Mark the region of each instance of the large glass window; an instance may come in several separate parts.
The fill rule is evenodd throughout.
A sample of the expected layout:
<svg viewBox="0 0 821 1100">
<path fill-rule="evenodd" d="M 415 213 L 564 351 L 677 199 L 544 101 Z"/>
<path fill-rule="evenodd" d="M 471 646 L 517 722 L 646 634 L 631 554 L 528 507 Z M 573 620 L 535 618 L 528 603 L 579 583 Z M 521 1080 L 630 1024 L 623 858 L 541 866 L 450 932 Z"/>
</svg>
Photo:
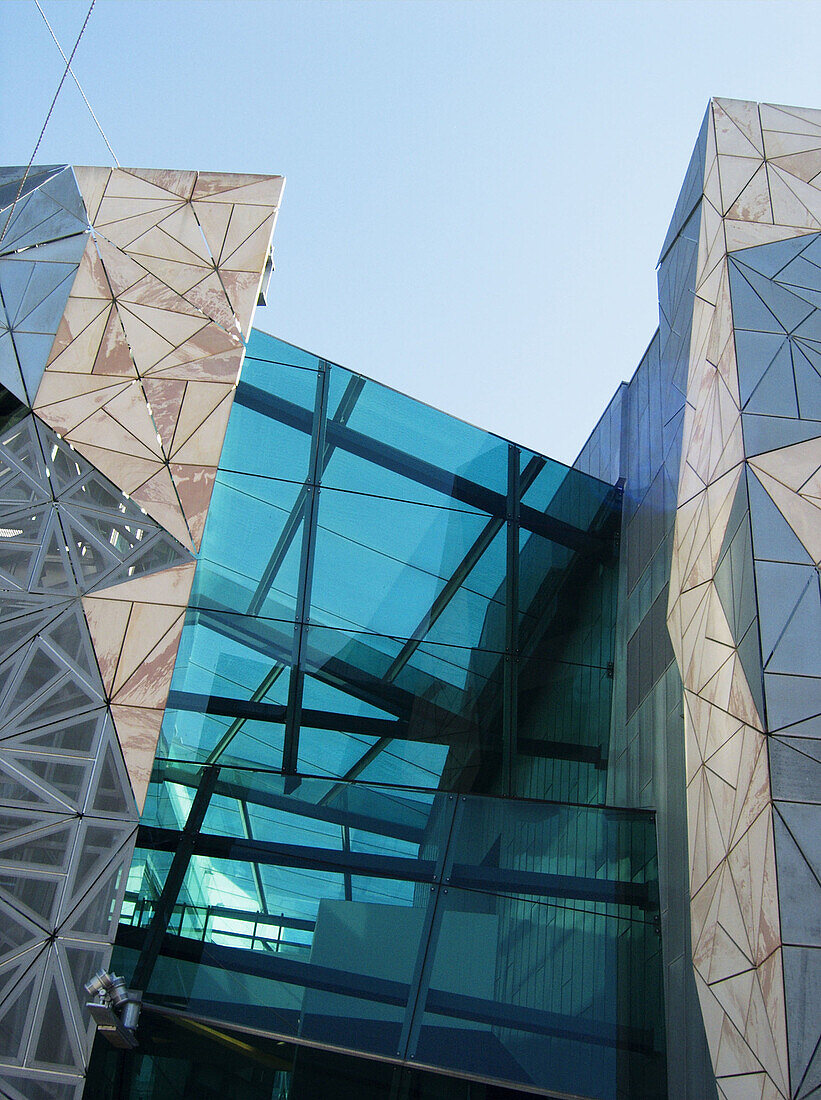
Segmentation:
<svg viewBox="0 0 821 1100">
<path fill-rule="evenodd" d="M 609 1097 L 650 1094 L 663 1067 L 655 832 L 652 814 L 614 810 L 603 805 L 610 723 L 619 498 L 614 488 L 266 336 L 254 334 L 232 412 L 128 887 L 116 961 L 153 1006 L 269 1036 L 528 1087 Z"/>
</svg>

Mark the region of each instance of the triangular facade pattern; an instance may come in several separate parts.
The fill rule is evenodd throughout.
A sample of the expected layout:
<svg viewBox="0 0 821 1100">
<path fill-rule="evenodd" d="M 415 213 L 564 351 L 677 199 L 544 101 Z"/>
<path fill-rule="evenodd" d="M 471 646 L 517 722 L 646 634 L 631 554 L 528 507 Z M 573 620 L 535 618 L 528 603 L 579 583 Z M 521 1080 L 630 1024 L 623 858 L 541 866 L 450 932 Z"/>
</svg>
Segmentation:
<svg viewBox="0 0 821 1100">
<path fill-rule="evenodd" d="M 0 245 L 0 689 L 0 913 L 4 932 L 0 968 L 0 1094 L 7 1097 L 79 1097 L 93 1034 L 82 983 L 108 963 L 183 621 L 220 450 L 267 259 L 283 181 L 280 177 L 53 167 L 32 169 L 21 191 L 22 168 L 0 172 L 0 217 L 7 230 Z"/>
<path fill-rule="evenodd" d="M 720 1096 L 805 1097 L 819 1084 L 810 1064 L 821 1034 L 821 1013 L 798 988 L 796 951 L 804 952 L 807 966 L 821 949 L 821 928 L 804 915 L 821 911 L 821 889 L 810 838 L 818 835 L 817 792 L 804 798 L 798 773 L 818 758 L 821 668 L 816 650 L 821 618 L 817 565 L 821 560 L 821 310 L 821 112 L 714 99 L 708 114 L 698 265 L 667 623 L 684 686 L 693 965 Z"/>
<path fill-rule="evenodd" d="M 179 540 L 192 549 L 199 548 L 221 447 L 268 254 L 283 182 L 281 177 L 90 168 L 74 169 L 93 229 L 88 238 L 33 406 L 38 414 Z"/>
</svg>

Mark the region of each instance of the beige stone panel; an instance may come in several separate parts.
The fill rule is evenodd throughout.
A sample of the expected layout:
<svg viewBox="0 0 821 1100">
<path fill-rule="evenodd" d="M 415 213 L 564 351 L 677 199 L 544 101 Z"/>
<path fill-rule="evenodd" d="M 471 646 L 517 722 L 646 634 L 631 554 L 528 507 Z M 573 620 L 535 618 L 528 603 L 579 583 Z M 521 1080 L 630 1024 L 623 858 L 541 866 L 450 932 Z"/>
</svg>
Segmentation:
<svg viewBox="0 0 821 1100">
<path fill-rule="evenodd" d="M 186 297 L 190 289 L 202 281 L 204 274 L 213 270 L 194 263 L 184 263 L 174 260 L 133 252 L 145 269 L 164 285 L 172 289 L 182 297 Z"/>
<path fill-rule="evenodd" d="M 760 1073 L 763 1067 L 737 1027 L 733 1023 L 729 1015 L 725 1013 L 720 1032 L 718 1057 L 712 1062 L 718 1080 L 746 1075 L 754 1075 Z"/>
<path fill-rule="evenodd" d="M 710 170 L 710 174 L 715 180 L 715 201 L 711 201 L 707 196 L 702 203 L 701 222 L 698 259 L 697 266 L 697 283 L 705 271 L 709 257 L 716 255 L 716 247 L 723 245 L 723 232 L 722 217 L 720 212 L 721 204 L 718 171 L 718 161 L 716 157 Z"/>
<path fill-rule="evenodd" d="M 91 463 L 123 492 L 130 495 L 159 469 L 161 465 L 156 459 L 148 459 L 118 451 L 109 450 L 97 445 L 85 442 L 72 442 L 75 449 L 85 456 Z"/>
<path fill-rule="evenodd" d="M 691 895 L 691 924 L 693 944 L 700 945 L 704 939 L 710 937 L 712 927 L 715 923 L 720 899 L 720 889 L 722 878 L 726 873 L 726 867 L 723 862 L 705 882 L 702 887 Z M 709 951 L 699 946 L 700 956 L 709 964 Z"/>
<path fill-rule="evenodd" d="M 168 628 L 149 651 L 145 653 L 135 666 L 130 677 L 120 682 L 121 669 L 126 659 L 134 655 L 128 651 L 131 628 L 127 634 L 118 671 L 118 681 L 115 685 L 114 702 L 125 705 L 161 708 L 165 706 L 184 620 L 184 611 L 180 609 L 154 606 L 151 618 L 151 629 L 165 621 L 172 612 L 176 617 Z M 152 606 L 136 604 L 132 618 L 137 613 Z"/>
<path fill-rule="evenodd" d="M 715 312 L 714 305 L 697 296 L 695 296 L 693 307 L 693 320 L 691 330 L 690 355 L 692 362 L 700 362 L 706 358 L 710 358 L 707 350 L 713 337 L 713 324 Z"/>
<path fill-rule="evenodd" d="M 188 604 L 196 563 L 192 561 L 159 572 L 134 578 L 95 592 L 93 599 L 111 601 L 121 601 L 171 605 L 184 608 Z"/>
<path fill-rule="evenodd" d="M 221 272 L 221 279 L 231 302 L 238 320 L 241 331 L 247 337 L 250 333 L 259 297 L 259 293 L 262 281 L 262 276 L 260 272 L 247 272 L 226 270 Z"/>
<path fill-rule="evenodd" d="M 691 688 L 714 705 L 723 709 L 723 704 L 729 701 L 735 651 L 732 646 L 721 644 L 705 636 L 700 647 L 697 645 L 695 658 L 691 665 L 689 678 Z"/>
<path fill-rule="evenodd" d="M 703 493 L 705 489 L 705 483 L 693 467 L 688 461 L 684 461 L 681 470 L 679 482 L 679 496 L 682 503 L 687 503 L 697 498 L 699 494 Z"/>
<path fill-rule="evenodd" d="M 121 306 L 118 311 L 133 358 L 139 373 L 143 374 L 164 360 L 174 349 L 174 345 L 160 335 L 127 307 Z"/>
<path fill-rule="evenodd" d="M 691 881 L 691 890 L 698 890 L 709 876 L 721 865 L 726 855 L 726 843 L 718 808 L 716 807 L 705 768 L 705 774 L 703 780 L 703 820 L 705 847 L 705 865 L 702 875 L 698 876 L 694 875 Z"/>
<path fill-rule="evenodd" d="M 718 291 L 721 275 L 721 263 L 725 254 L 725 243 L 722 235 L 721 239 L 716 242 L 715 251 L 708 259 L 705 269 L 705 273 L 700 277 L 697 287 L 698 294 L 708 300 L 715 301 Z"/>
<path fill-rule="evenodd" d="M 691 894 L 697 893 L 716 868 L 709 866 L 711 862 L 707 846 L 706 805 L 709 796 L 706 792 L 703 769 L 700 769 L 687 793 L 688 817 L 688 834 L 690 865 L 690 888 Z"/>
<path fill-rule="evenodd" d="M 173 438 L 172 453 L 177 452 L 225 399 L 233 394 L 234 386 L 224 383 L 192 381 L 186 387 L 184 398 L 178 414 L 176 429 Z M 217 442 L 221 449 L 221 437 Z"/>
<path fill-rule="evenodd" d="M 168 368 L 183 367 L 178 376 L 188 379 L 189 375 L 185 371 L 187 364 L 229 352 L 237 352 L 244 355 L 244 347 L 238 334 L 229 333 L 213 322 L 209 322 L 191 338 L 171 351 L 163 360 L 150 368 L 150 372 L 161 371 L 167 376 L 176 376 L 168 372 Z"/>
<path fill-rule="evenodd" d="M 736 658 L 733 678 L 730 695 L 729 710 L 753 730 L 760 731 L 764 728 L 751 692 L 740 659 Z"/>
<path fill-rule="evenodd" d="M 112 171 L 111 168 L 79 166 L 74 166 L 73 172 L 85 206 L 89 221 L 93 223 Z"/>
<path fill-rule="evenodd" d="M 199 551 L 201 543 L 216 474 L 216 467 L 208 467 L 196 465 L 183 465 L 171 461 L 170 468 L 192 537 L 195 547 Z"/>
<path fill-rule="evenodd" d="M 81 299 L 69 297 L 47 363 L 47 369 L 53 366 L 54 370 L 66 373 L 91 373 L 107 324 L 111 303 L 98 299 Z"/>
<path fill-rule="evenodd" d="M 770 791 L 768 761 L 764 735 L 746 726 L 744 742 L 740 758 L 738 783 L 735 804 L 733 811 L 733 831 L 731 844 L 735 845 L 743 834 L 747 831 L 762 812 L 767 811 L 770 805 Z"/>
<path fill-rule="evenodd" d="M 796 535 L 813 559 L 816 565 L 821 564 L 821 510 L 811 499 L 801 496 L 795 491 L 785 486 L 757 463 L 759 458 L 766 456 L 758 456 L 749 463 L 769 495 Z M 769 452 L 767 458 L 780 452 Z"/>
<path fill-rule="evenodd" d="M 133 604 L 115 675 L 112 693 L 115 697 L 124 684 L 134 673 L 162 640 L 181 615 L 181 609 L 172 605 L 135 602 Z"/>
<path fill-rule="evenodd" d="M 685 754 L 686 782 L 688 786 L 694 778 L 698 770 L 703 767 L 704 759 L 701 745 L 690 708 L 691 693 L 685 689 L 684 693 L 685 707 Z"/>
<path fill-rule="evenodd" d="M 127 311 L 138 319 L 152 331 L 164 339 L 172 349 L 190 341 L 209 322 L 200 312 L 194 313 L 192 307 L 187 307 L 192 310 L 189 314 L 182 310 L 170 309 L 160 306 L 141 304 L 129 301 L 128 303 L 121 302 L 120 307 L 121 312 Z M 178 298 L 178 303 L 183 303 L 184 299 Z"/>
<path fill-rule="evenodd" d="M 721 275 L 710 334 L 710 338 L 706 350 L 706 359 L 716 367 L 732 331 L 732 308 L 730 294 L 728 264 L 722 259 Z M 701 357 L 694 356 L 691 343 L 691 358 L 697 363 Z"/>
<path fill-rule="evenodd" d="M 215 201 L 201 202 L 193 201 L 192 207 L 212 258 L 215 264 L 221 254 L 233 208 L 232 204 Z"/>
<path fill-rule="evenodd" d="M 735 941 L 724 928 L 719 922 L 714 929 L 710 962 L 710 982 L 723 980 L 745 970 L 752 965 Z"/>
<path fill-rule="evenodd" d="M 101 600 L 94 596 L 87 596 L 83 598 L 83 607 L 90 632 L 96 657 L 107 696 L 111 695 L 117 666 L 132 606 L 131 602 L 118 600 Z"/>
<path fill-rule="evenodd" d="M 764 1002 L 768 1009 L 768 1021 L 773 1038 L 776 1054 L 781 1070 L 783 1083 L 788 1080 L 789 1072 L 786 1018 L 783 972 L 783 951 L 779 945 L 758 967 L 758 978 Z"/>
<path fill-rule="evenodd" d="M 740 397 L 738 387 L 738 376 L 735 349 L 734 333 L 730 329 L 730 335 L 721 353 L 717 366 L 718 374 L 730 395 L 733 408 L 730 412 L 731 417 L 740 407 Z"/>
<path fill-rule="evenodd" d="M 128 291 L 145 277 L 145 269 L 98 233 L 96 239 L 100 258 L 107 279 L 115 296 L 120 296 Z"/>
<path fill-rule="evenodd" d="M 136 379 L 137 373 L 120 319 L 118 309 L 112 308 L 110 312 L 98 353 L 93 366 L 93 373 L 108 375 L 118 375 Z"/>
<path fill-rule="evenodd" d="M 101 204 L 94 227 L 119 249 L 124 250 L 152 227 L 170 214 L 175 207 L 164 202 L 142 200 L 138 203 L 132 200 L 120 199 L 109 199 L 106 195 Z"/>
<path fill-rule="evenodd" d="M 722 205 L 717 157 L 706 163 L 704 190 L 704 196 L 707 201 L 702 208 L 702 225 L 705 225 L 704 214 L 708 207 L 712 213 L 717 214 L 720 223 L 720 210 Z M 700 261 L 699 270 L 703 270 L 703 265 Z M 700 256 L 702 244 L 700 241 Z"/>
<path fill-rule="evenodd" d="M 173 213 L 161 223 L 162 230 L 176 241 L 192 256 L 196 257 L 198 263 L 213 270 L 213 258 L 197 218 L 193 205 L 189 202 Z"/>
<path fill-rule="evenodd" d="M 810 151 L 773 159 L 772 163 L 787 173 L 794 176 L 807 183 L 812 183 L 821 172 L 821 148 Z"/>
<path fill-rule="evenodd" d="M 143 810 L 147 793 L 164 711 L 112 704 L 110 709 L 139 812 Z"/>
<path fill-rule="evenodd" d="M 713 98 L 713 114 L 718 152 L 745 155 L 764 155 L 764 146 L 758 104 L 754 102 L 722 98 Z"/>
<path fill-rule="evenodd" d="M 191 358 L 174 364 L 160 365 L 152 370 L 147 377 L 168 379 L 210 381 L 234 384 L 238 381 L 242 360 L 244 356 L 244 348 L 240 347 L 213 356 L 199 357 L 194 353 Z M 168 358 L 182 358 L 176 354 Z"/>
<path fill-rule="evenodd" d="M 227 202 L 278 207 L 285 180 L 282 176 L 223 173 L 199 172 L 192 200 Z"/>
<path fill-rule="evenodd" d="M 739 156 L 726 156 L 719 154 L 718 165 L 722 197 L 722 213 L 726 215 L 733 207 L 739 197 L 751 182 L 763 163 L 761 157 Z"/>
<path fill-rule="evenodd" d="M 106 198 L 116 198 L 130 201 L 136 207 L 143 201 L 149 202 L 178 203 L 184 200 L 177 192 L 152 180 L 149 173 L 136 169 L 118 167 L 113 170 L 106 191 Z M 171 170 L 168 175 L 176 174 Z M 189 180 L 192 187 L 194 181 Z"/>
<path fill-rule="evenodd" d="M 187 290 L 186 296 L 202 313 L 221 326 L 231 332 L 239 332 L 239 327 L 233 307 L 226 294 L 226 290 L 220 277 L 215 271 L 211 270 L 206 277 Z"/>
<path fill-rule="evenodd" d="M 153 475 L 133 490 L 132 497 L 141 506 L 180 542 L 190 550 L 194 549 L 190 535 L 168 467 L 162 464 Z"/>
<path fill-rule="evenodd" d="M 759 108 L 762 126 L 765 130 L 772 130 L 798 134 L 806 134 L 821 136 L 821 112 L 789 106 L 772 104 L 760 104 Z"/>
<path fill-rule="evenodd" d="M 192 435 L 178 447 L 175 445 L 172 456 L 176 462 L 188 465 L 197 464 L 208 466 L 217 466 L 233 400 L 233 389 Z"/>
<path fill-rule="evenodd" d="M 710 580 L 708 588 L 707 613 L 704 623 L 704 631 L 705 641 L 719 644 L 727 650 L 734 650 L 735 644 L 732 632 L 727 621 L 726 615 L 713 580 Z"/>
<path fill-rule="evenodd" d="M 755 979 L 755 970 L 749 966 L 748 969 L 720 981 L 710 982 L 710 990 L 716 998 L 730 1021 L 738 1033 L 743 1037 L 745 1030 L 745 1026 Z M 721 1068 L 716 1066 L 717 1073 L 721 1074 Z"/>
<path fill-rule="evenodd" d="M 708 513 L 710 525 L 710 556 L 711 567 L 714 571 L 718 561 L 741 474 L 741 465 L 735 465 L 733 469 L 713 480 L 706 492 Z"/>
<path fill-rule="evenodd" d="M 150 268 L 145 259 L 164 260 L 173 265 L 178 264 L 202 270 L 213 270 L 210 257 L 200 255 L 183 244 L 165 228 L 187 211 L 194 222 L 194 227 L 198 233 L 200 244 L 199 252 L 207 253 L 206 247 L 195 221 L 189 203 L 180 209 L 162 223 L 150 229 L 128 247 L 127 254 L 138 259 L 139 264 Z"/>
<path fill-rule="evenodd" d="M 136 381 L 106 405 L 105 412 L 115 419 L 153 455 L 158 458 L 163 457 L 155 425 L 148 406 L 146 396 L 140 384 Z"/>
<path fill-rule="evenodd" d="M 193 191 L 197 176 L 196 171 L 156 169 L 144 169 L 128 168 L 122 170 L 129 175 L 153 185 L 156 189 L 169 192 L 173 195 L 185 200 L 189 199 Z"/>
<path fill-rule="evenodd" d="M 155 454 L 145 446 L 115 418 L 108 414 L 107 407 L 96 411 L 89 417 L 66 434 L 67 441 L 80 450 L 87 444 L 114 453 L 118 453 L 143 460 L 149 463 L 149 469 L 155 468 L 158 460 L 161 456 Z M 147 409 L 145 415 L 147 419 Z"/>
<path fill-rule="evenodd" d="M 772 164 L 769 167 L 770 189 L 774 220 L 780 224 L 813 230 L 817 230 L 821 225 L 819 218 L 821 214 L 821 193 Z M 806 189 L 814 191 L 815 199 L 809 206 L 796 194 L 799 189 Z"/>
<path fill-rule="evenodd" d="M 764 1084 L 767 1079 L 765 1074 L 763 1072 L 756 1074 L 746 1074 L 735 1077 L 724 1077 L 716 1082 L 719 1100 L 762 1100 L 762 1093 Z"/>
<path fill-rule="evenodd" d="M 706 787 L 710 797 L 714 814 L 718 825 L 721 844 L 717 848 L 718 855 L 714 866 L 719 866 L 724 860 L 728 848 L 733 800 L 735 792 L 734 787 L 712 771 L 709 765 L 705 765 L 704 774 Z"/>
<path fill-rule="evenodd" d="M 732 252 L 750 247 L 779 241 L 810 233 L 811 229 L 802 229 L 792 226 L 779 224 L 771 226 L 761 223 L 746 223 L 727 219 L 725 223 L 725 232 L 728 252 Z"/>
<path fill-rule="evenodd" d="M 127 304 L 129 308 L 137 310 L 137 307 L 148 307 L 165 311 L 198 320 L 203 324 L 207 320 L 200 311 L 175 290 L 152 275 L 147 269 L 143 268 L 143 277 L 119 296 L 119 300 Z"/>
<path fill-rule="evenodd" d="M 703 636 L 703 625 L 705 621 L 707 612 L 707 584 L 694 591 L 699 598 L 699 602 L 695 613 L 685 628 L 681 641 L 681 648 L 684 660 L 680 667 L 685 687 L 692 687 L 695 664 L 698 658 Z M 682 621 L 684 618 L 685 609 L 682 605 Z"/>
<path fill-rule="evenodd" d="M 780 158 L 813 151 L 821 148 L 821 134 L 799 134 L 765 129 L 763 133 L 767 159 L 776 161 Z"/>
<path fill-rule="evenodd" d="M 263 269 L 270 246 L 273 232 L 274 214 L 269 212 L 260 223 L 259 214 L 265 208 L 253 207 L 235 206 L 229 226 L 219 265 L 220 269 L 250 272 L 259 275 Z"/>
<path fill-rule="evenodd" d="M 783 1054 L 780 1055 L 769 1018 L 770 1012 L 776 1005 L 766 1005 L 757 974 L 753 984 L 745 1031 L 745 1037 L 777 1088 L 785 1095 L 789 1095 L 788 1074 L 788 1060 L 786 1048 L 786 1033 Z M 783 1012 L 783 1003 L 777 1007 Z M 777 1010 L 773 1015 L 782 1015 Z"/>
<path fill-rule="evenodd" d="M 80 424 L 130 384 L 122 379 L 99 376 L 88 377 L 83 375 L 51 373 L 46 371 L 40 385 L 33 410 L 60 435 L 68 435 Z M 71 396 L 72 391 L 81 390 L 76 396 Z M 79 389 L 84 382 L 84 389 Z"/>
<path fill-rule="evenodd" d="M 734 789 L 737 784 L 741 753 L 743 745 L 743 730 L 738 721 L 715 708 L 712 713 L 707 745 L 705 763 L 708 768 Z M 713 742 L 722 738 L 727 738 L 711 752 Z M 732 815 L 733 804 L 731 801 L 728 812 L 728 818 Z"/>
<path fill-rule="evenodd" d="M 715 946 L 719 904 L 721 899 L 720 885 L 726 870 L 721 863 L 691 900 L 691 930 L 693 950 L 693 965 L 697 974 L 708 982 Z"/>
<path fill-rule="evenodd" d="M 696 970 L 695 980 L 699 1001 L 705 1026 L 705 1031 L 714 1067 L 718 1058 L 720 1044 L 720 1038 L 725 1016 L 724 1012 L 716 999 L 710 991 L 709 986 Z"/>
<path fill-rule="evenodd" d="M 72 297 L 88 298 L 111 299 L 112 294 L 107 277 L 98 253 L 96 243 L 93 236 L 89 235 L 84 252 L 77 271 L 71 292 Z"/>
<path fill-rule="evenodd" d="M 777 1089 L 775 1085 L 770 1078 L 765 1076 L 763 1089 L 761 1095 L 761 1100 L 786 1100 L 783 1093 Z"/>
<path fill-rule="evenodd" d="M 821 436 L 772 451 L 757 455 L 750 459 L 750 464 L 758 470 L 762 470 L 783 484 L 796 492 L 805 492 L 805 488 L 818 473 L 821 463 Z M 814 496 L 817 490 L 811 489 L 810 493 Z"/>
<path fill-rule="evenodd" d="M 161 439 L 164 453 L 169 456 L 187 383 L 181 380 L 146 376 L 142 381 L 142 386 L 148 400 L 151 413 Z"/>
<path fill-rule="evenodd" d="M 750 969 L 754 964 L 748 924 L 742 911 L 742 904 L 738 894 L 737 885 L 724 861 L 721 872 L 721 882 L 716 913 L 717 922 L 728 936 L 733 940 L 737 951 L 742 957 L 733 959 L 733 966 L 726 968 L 732 957 L 732 952 L 728 950 L 724 960 L 715 966 L 711 963 L 711 981 L 720 980 L 724 977 Z"/>
<path fill-rule="evenodd" d="M 773 224 L 773 215 L 770 197 L 767 170 L 763 163 L 728 211 L 726 216 L 744 221 L 766 223 Z"/>
<path fill-rule="evenodd" d="M 777 889 L 772 832 L 772 816 L 770 808 L 765 808 L 732 847 L 728 857 L 728 863 L 737 892 L 754 961 L 759 964 L 780 946 Z"/>
</svg>

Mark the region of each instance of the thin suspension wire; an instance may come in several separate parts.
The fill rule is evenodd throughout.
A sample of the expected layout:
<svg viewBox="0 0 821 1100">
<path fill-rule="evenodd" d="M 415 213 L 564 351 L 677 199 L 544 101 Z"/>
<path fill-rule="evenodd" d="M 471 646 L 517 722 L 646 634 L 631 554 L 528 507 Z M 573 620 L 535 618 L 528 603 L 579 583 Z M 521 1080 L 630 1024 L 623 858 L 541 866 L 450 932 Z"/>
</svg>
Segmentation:
<svg viewBox="0 0 821 1100">
<path fill-rule="evenodd" d="M 89 111 L 113 159 L 116 166 L 120 168 L 120 163 L 111 145 L 84 92 L 76 75 L 69 65 L 69 72 Z M 39 0 L 34 1 L 64 61 L 68 64 L 68 60 L 48 20 Z"/>
<path fill-rule="evenodd" d="M 65 70 L 56 91 L 31 157 L 20 183 L 19 187 L 0 236 L 0 244 L 5 236 L 16 206 L 23 191 L 27 178 L 32 166 L 65 79 L 70 70 L 70 66 L 85 30 L 96 2 L 96 0 L 91 0 L 90 6 L 70 56 L 67 61 Z"/>
</svg>

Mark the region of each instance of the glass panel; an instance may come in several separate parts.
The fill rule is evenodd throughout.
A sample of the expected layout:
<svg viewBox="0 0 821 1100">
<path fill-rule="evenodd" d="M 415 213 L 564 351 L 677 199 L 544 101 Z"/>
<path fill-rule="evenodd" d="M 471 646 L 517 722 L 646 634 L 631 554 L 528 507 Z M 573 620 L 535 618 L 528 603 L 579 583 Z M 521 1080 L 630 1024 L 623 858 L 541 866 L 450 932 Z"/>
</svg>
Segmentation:
<svg viewBox="0 0 821 1100">
<path fill-rule="evenodd" d="M 294 619 L 299 580 L 299 564 L 306 508 L 306 495 L 301 484 L 267 478 L 242 476 L 220 471 L 212 497 L 207 530 L 191 596 L 190 606 L 222 609 L 241 614 L 264 615 L 269 618 Z"/>
<path fill-rule="evenodd" d="M 346 451 L 351 451 L 422 485 L 444 492 L 475 506 L 472 496 L 506 495 L 508 442 L 370 380 L 366 380 L 338 366 L 332 366 L 330 373 L 328 410 L 332 422 L 328 426 L 327 442 Z M 348 416 L 346 427 L 339 426 L 339 408 L 344 395 L 349 392 L 353 380 L 362 387 Z M 324 482 L 340 487 L 329 467 L 329 476 Z"/>
<path fill-rule="evenodd" d="M 504 577 L 504 555 L 496 552 L 475 571 L 475 577 L 462 577 L 462 573 L 485 546 L 488 519 L 479 515 L 323 488 L 320 497 L 310 620 L 320 625 L 339 626 L 402 637 L 424 636 L 446 587 L 458 594 L 459 614 L 437 622 L 437 641 L 470 646 L 479 643 L 489 602 Z"/>
<path fill-rule="evenodd" d="M 439 930 L 416 1048 L 409 1053 L 421 1062 L 577 1094 L 610 1098 L 626 1095 L 651 1095 L 663 1088 L 664 1056 L 658 938 L 651 916 L 623 916 L 616 907 L 578 901 L 538 899 L 450 889 L 442 892 Z"/>
</svg>

